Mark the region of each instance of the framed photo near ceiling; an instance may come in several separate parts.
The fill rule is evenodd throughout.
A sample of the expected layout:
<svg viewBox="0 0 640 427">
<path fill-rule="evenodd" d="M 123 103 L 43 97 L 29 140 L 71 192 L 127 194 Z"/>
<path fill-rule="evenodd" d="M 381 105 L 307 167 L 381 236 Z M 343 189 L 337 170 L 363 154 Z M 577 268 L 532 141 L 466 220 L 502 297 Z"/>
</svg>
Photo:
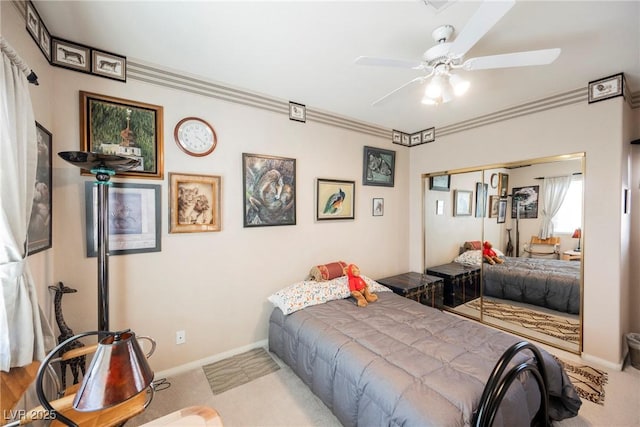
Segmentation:
<svg viewBox="0 0 640 427">
<path fill-rule="evenodd" d="M 26 28 L 29 33 L 34 40 L 39 44 L 39 33 L 41 22 L 39 15 L 34 6 L 32 2 L 29 0 L 26 3 Z"/>
<path fill-rule="evenodd" d="M 512 197 L 512 201 L 511 218 L 528 219 L 538 218 L 538 203 L 539 185 L 534 186 L 518 187 L 513 188 Z"/>
<path fill-rule="evenodd" d="M 109 234 L 108 250 L 110 255 L 119 255 L 152 252 L 159 252 L 161 248 L 161 206 L 160 185 L 152 184 L 141 184 L 119 183 L 114 182 L 109 186 L 108 197 L 108 213 L 107 211 Z M 94 257 L 97 253 L 97 184 L 92 181 L 85 181 L 85 200 L 87 257 Z"/>
<path fill-rule="evenodd" d="M 497 223 L 505 223 L 506 219 L 507 207 L 507 200 L 505 199 L 499 199 L 498 204 Z"/>
<path fill-rule="evenodd" d="M 593 103 L 620 96 L 624 96 L 624 90 L 625 82 L 623 73 L 619 73 L 599 80 L 589 82 L 588 87 L 588 103 Z"/>
<path fill-rule="evenodd" d="M 316 220 L 330 220 L 355 219 L 355 181 L 351 181 L 330 179 L 324 179 L 318 178 L 316 182 Z"/>
<path fill-rule="evenodd" d="M 296 225 L 296 159 L 256 154 L 242 153 L 243 189 L 243 222 L 245 227 Z"/>
<path fill-rule="evenodd" d="M 126 58 L 122 56 L 94 49 L 92 49 L 92 74 L 121 81 L 126 83 Z"/>
<path fill-rule="evenodd" d="M 51 62 L 51 38 L 50 34 L 48 30 L 42 21 L 40 23 L 40 30 L 39 45 L 40 49 L 45 56 L 48 62 Z"/>
<path fill-rule="evenodd" d="M 503 198 L 507 197 L 508 193 L 508 187 L 509 175 L 504 173 L 499 173 L 498 176 L 498 195 L 502 198 Z"/>
<path fill-rule="evenodd" d="M 289 116 L 290 120 L 302 122 L 306 122 L 306 105 L 302 104 L 289 101 Z"/>
<path fill-rule="evenodd" d="M 365 146 L 363 157 L 363 185 L 394 187 L 395 158 L 396 151 L 387 150 L 373 147 Z"/>
<path fill-rule="evenodd" d="M 398 144 L 402 145 L 402 134 L 401 132 L 396 130 L 392 130 L 392 141 L 394 144 Z"/>
<path fill-rule="evenodd" d="M 476 185 L 476 206 L 475 217 L 485 217 L 486 215 L 487 201 L 488 185 L 487 183 L 477 182 Z"/>
<path fill-rule="evenodd" d="M 448 175 L 443 175 L 431 176 L 429 182 L 429 189 L 437 191 L 450 191 L 450 181 L 451 177 L 447 174 Z"/>
<path fill-rule="evenodd" d="M 136 101 L 81 91 L 80 96 L 80 105 L 81 151 L 97 152 L 107 154 L 128 156 L 140 160 L 140 165 L 134 169 L 123 172 L 118 172 L 116 176 L 123 176 L 159 179 L 163 179 L 163 107 Z M 82 170 L 85 174 L 89 172 Z"/>
<path fill-rule="evenodd" d="M 187 174 L 169 173 L 170 189 L 170 222 L 169 233 L 213 232 L 221 230 L 221 207 L 220 203 L 221 185 L 221 176 L 215 176 Z"/>
<path fill-rule="evenodd" d="M 91 48 L 80 44 L 52 37 L 52 48 L 51 63 L 57 66 L 82 72 L 90 73 L 91 58 L 90 54 Z"/>
<path fill-rule="evenodd" d="M 52 134 L 40 124 L 36 122 L 37 144 L 37 157 L 36 176 L 33 203 L 28 228 L 28 234 L 27 245 L 28 255 L 34 254 L 52 247 L 52 167 Z"/>
<path fill-rule="evenodd" d="M 472 212 L 472 198 L 473 192 L 464 190 L 454 190 L 454 216 L 471 216 Z"/>
<path fill-rule="evenodd" d="M 431 127 L 431 128 L 423 130 L 422 133 L 422 143 L 429 143 L 435 141 L 435 127 Z"/>
</svg>

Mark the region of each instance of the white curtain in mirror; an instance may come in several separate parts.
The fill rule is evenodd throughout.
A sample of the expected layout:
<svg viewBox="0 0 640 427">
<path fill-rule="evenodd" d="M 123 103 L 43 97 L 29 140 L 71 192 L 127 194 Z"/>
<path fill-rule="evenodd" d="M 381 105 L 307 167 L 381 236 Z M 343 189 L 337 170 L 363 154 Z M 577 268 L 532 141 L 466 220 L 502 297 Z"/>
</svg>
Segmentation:
<svg viewBox="0 0 640 427">
<path fill-rule="evenodd" d="M 539 238 L 546 239 L 553 236 L 553 224 L 552 219 L 561 207 L 571 183 L 572 175 L 567 176 L 551 177 L 545 177 L 543 182 L 542 201 L 543 206 L 542 211 L 542 221 L 539 233 Z"/>
</svg>

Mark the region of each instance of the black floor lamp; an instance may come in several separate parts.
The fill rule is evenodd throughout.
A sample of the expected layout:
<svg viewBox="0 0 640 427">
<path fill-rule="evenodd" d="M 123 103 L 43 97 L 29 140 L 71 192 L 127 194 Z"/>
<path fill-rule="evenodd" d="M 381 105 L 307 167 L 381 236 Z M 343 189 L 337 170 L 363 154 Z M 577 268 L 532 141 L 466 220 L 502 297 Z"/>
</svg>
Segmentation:
<svg viewBox="0 0 640 427">
<path fill-rule="evenodd" d="M 117 172 L 133 169 L 140 164 L 140 160 L 130 157 L 78 151 L 67 151 L 57 153 L 64 160 L 76 166 L 90 171 L 96 176 L 97 194 L 97 260 L 98 282 L 98 331 L 109 331 L 109 278 L 108 247 L 109 240 L 108 225 L 108 188 L 110 184 L 110 178 Z"/>
</svg>

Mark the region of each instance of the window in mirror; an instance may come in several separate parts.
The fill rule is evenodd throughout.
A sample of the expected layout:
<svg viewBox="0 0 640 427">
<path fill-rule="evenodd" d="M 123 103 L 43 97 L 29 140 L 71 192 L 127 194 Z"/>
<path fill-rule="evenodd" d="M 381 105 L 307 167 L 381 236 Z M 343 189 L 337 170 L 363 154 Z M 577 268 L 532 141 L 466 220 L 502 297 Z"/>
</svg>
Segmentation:
<svg viewBox="0 0 640 427">
<path fill-rule="evenodd" d="M 552 221 L 554 225 L 554 231 L 557 233 L 573 233 L 575 229 L 580 227 L 582 216 L 582 189 L 583 183 L 581 178 L 574 178 L 571 183 L 564 200 L 557 214 L 553 217 Z"/>
</svg>

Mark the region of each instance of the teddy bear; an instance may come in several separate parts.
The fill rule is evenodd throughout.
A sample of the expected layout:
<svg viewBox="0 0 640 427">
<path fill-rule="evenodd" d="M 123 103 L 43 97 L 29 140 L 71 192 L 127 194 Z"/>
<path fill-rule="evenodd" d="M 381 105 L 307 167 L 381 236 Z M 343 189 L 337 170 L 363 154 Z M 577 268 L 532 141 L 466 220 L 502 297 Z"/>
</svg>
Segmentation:
<svg viewBox="0 0 640 427">
<path fill-rule="evenodd" d="M 356 264 L 349 264 L 345 269 L 345 273 L 348 278 L 348 283 L 351 294 L 356 300 L 358 307 L 364 307 L 373 302 L 377 301 L 378 298 L 376 294 L 370 292 L 368 285 L 360 275 L 360 270 Z"/>
<path fill-rule="evenodd" d="M 492 249 L 492 245 L 489 241 L 485 241 L 483 244 L 483 258 L 487 263 L 492 264 L 492 265 L 497 263 L 500 264 L 504 262 L 504 260 L 498 257 L 497 253 Z"/>
</svg>

